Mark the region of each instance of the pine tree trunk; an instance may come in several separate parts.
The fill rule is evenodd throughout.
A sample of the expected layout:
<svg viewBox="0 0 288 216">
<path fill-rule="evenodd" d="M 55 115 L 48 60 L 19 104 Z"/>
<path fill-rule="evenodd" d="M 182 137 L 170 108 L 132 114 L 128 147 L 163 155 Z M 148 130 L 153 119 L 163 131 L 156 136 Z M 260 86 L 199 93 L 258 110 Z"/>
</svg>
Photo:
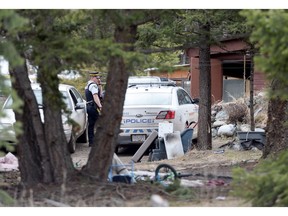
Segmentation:
<svg viewBox="0 0 288 216">
<path fill-rule="evenodd" d="M 30 85 L 30 81 L 28 75 L 27 69 L 25 65 L 24 65 L 14 68 L 10 72 L 12 77 L 14 78 L 15 82 L 12 82 L 12 86 L 16 91 L 18 95 L 24 102 L 22 112 L 17 112 L 15 109 L 15 117 L 17 122 L 23 122 L 23 133 L 18 136 L 17 155 L 19 162 L 19 167 L 21 178 L 21 184 L 29 186 L 42 182 L 44 177 L 43 170 L 47 170 L 49 173 L 50 166 L 47 154 L 45 147 L 45 142 L 43 126 L 40 116 L 36 99 Z"/>
<path fill-rule="evenodd" d="M 62 111 L 61 106 L 63 109 L 65 105 L 60 106 L 60 104 L 63 104 L 62 95 L 59 91 L 58 87 L 59 85 L 59 81 L 56 73 L 51 72 L 53 69 L 49 67 L 42 67 L 39 65 L 38 75 L 38 79 L 41 85 L 43 100 L 44 126 L 46 145 L 47 152 L 49 155 L 49 159 L 51 166 L 51 170 L 43 170 L 46 177 L 45 182 L 56 183 L 62 183 L 64 182 L 73 175 L 75 170 L 73 164 L 72 159 L 67 147 L 67 142 L 63 127 L 62 118 Z M 53 64 L 53 60 L 51 60 L 49 64 Z M 41 63 L 45 65 L 45 62 Z"/>
<path fill-rule="evenodd" d="M 202 32 L 200 36 L 199 51 L 199 65 L 200 69 L 199 82 L 200 89 L 199 90 L 200 101 L 199 106 L 198 129 L 198 135 L 196 147 L 199 150 L 207 150 L 212 149 L 212 144 L 211 121 L 211 80 L 210 45 L 210 27 L 208 23 L 204 25 L 200 25 L 200 32 Z"/>
<path fill-rule="evenodd" d="M 86 175 L 88 175 L 94 179 L 100 181 L 107 181 L 108 174 L 110 165 L 111 165 L 113 156 L 115 150 L 117 138 L 120 131 L 120 127 L 126 90 L 127 88 L 129 74 L 122 56 L 115 56 L 110 59 L 109 70 L 107 81 L 105 97 L 101 115 L 96 123 L 96 133 L 94 143 L 94 147 L 92 147 L 87 164 L 83 167 L 82 172 Z M 116 42 L 121 43 L 133 44 L 135 42 L 135 38 L 137 27 L 132 25 L 127 27 L 116 27 L 114 39 L 115 38 Z M 133 51 L 133 46 L 123 48 L 127 51 Z"/>
<path fill-rule="evenodd" d="M 278 96 L 277 98 L 271 99 L 269 100 L 268 109 L 267 131 L 266 134 L 266 143 L 264 147 L 263 154 L 262 158 L 266 158 L 269 156 L 277 156 L 278 153 L 283 150 L 287 149 L 288 145 L 288 127 L 287 123 L 288 119 L 288 104 L 287 100 L 281 100 Z M 272 91 L 279 89 L 284 89 L 284 88 L 280 81 L 275 80 L 271 82 L 271 87 Z"/>
</svg>

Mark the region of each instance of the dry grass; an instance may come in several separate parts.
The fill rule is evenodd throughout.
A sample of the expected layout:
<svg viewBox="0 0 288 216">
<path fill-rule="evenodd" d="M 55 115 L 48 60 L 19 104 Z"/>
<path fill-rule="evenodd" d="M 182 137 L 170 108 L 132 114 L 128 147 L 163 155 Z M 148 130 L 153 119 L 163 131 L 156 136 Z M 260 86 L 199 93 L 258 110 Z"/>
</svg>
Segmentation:
<svg viewBox="0 0 288 216">
<path fill-rule="evenodd" d="M 228 143 L 232 139 L 222 138 L 213 139 L 212 150 L 203 150 L 205 151 L 192 150 L 188 152 L 183 156 L 168 160 L 169 159 L 163 160 L 150 162 L 146 161 L 142 161 L 141 163 L 135 163 L 134 167 L 137 170 L 149 170 L 147 171 L 155 170 L 158 165 L 162 163 L 172 164 L 176 169 L 181 170 L 185 170 L 193 168 L 198 168 L 210 166 L 212 167 L 223 166 L 225 165 L 230 166 L 236 165 L 240 163 L 252 161 L 257 161 L 262 157 L 262 152 L 259 150 L 241 151 L 229 149 L 225 149 L 224 153 L 219 154 L 215 151 L 222 145 Z"/>
<path fill-rule="evenodd" d="M 139 181 L 135 184 L 130 185 L 117 183 L 100 183 L 88 181 L 84 181 L 80 176 L 76 176 L 73 180 L 68 181 L 62 185 L 36 185 L 33 189 L 20 191 L 11 182 L 1 187 L 10 193 L 18 201 L 11 206 L 28 206 L 32 207 L 57 206 L 67 206 L 86 207 L 91 206 L 98 207 L 103 206 L 110 207 L 115 206 L 128 207 L 147 207 L 152 206 L 150 199 L 153 194 L 158 194 L 169 202 L 170 206 L 184 207 L 191 206 L 207 207 L 210 206 L 249 206 L 249 203 L 243 203 L 243 200 L 233 197 L 229 195 L 230 185 L 212 187 L 208 186 L 196 188 L 181 189 L 177 195 L 169 193 L 162 187 L 149 181 Z M 179 172 L 184 173 L 200 173 L 208 176 L 209 174 L 227 176 L 231 175 L 231 169 L 238 166 L 241 167 L 252 168 L 261 156 L 261 151 L 239 151 L 226 149 L 224 153 L 220 154 L 214 152 L 221 146 L 230 140 L 218 138 L 213 141 L 213 150 L 199 151 L 193 150 L 187 153 L 183 156 L 168 160 L 155 161 L 153 162 L 144 161 L 134 164 L 134 169 L 154 172 L 157 166 L 162 163 L 166 163 L 171 165 Z M 209 180 L 205 177 L 200 180 L 207 181 Z M 15 173 L 11 177 L 16 178 Z M 6 175 L 7 180 L 10 175 Z M 190 193 L 195 195 L 189 195 Z"/>
</svg>

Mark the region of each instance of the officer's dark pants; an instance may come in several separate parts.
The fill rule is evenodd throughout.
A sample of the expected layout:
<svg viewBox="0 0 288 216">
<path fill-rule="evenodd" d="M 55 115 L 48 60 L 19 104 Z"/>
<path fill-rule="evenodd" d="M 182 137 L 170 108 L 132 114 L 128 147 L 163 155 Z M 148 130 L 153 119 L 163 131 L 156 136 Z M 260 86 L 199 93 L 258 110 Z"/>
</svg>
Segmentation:
<svg viewBox="0 0 288 216">
<path fill-rule="evenodd" d="M 89 146 L 92 146 L 94 142 L 94 132 L 95 124 L 98 118 L 99 114 L 95 106 L 96 105 L 89 105 L 88 103 L 87 107 L 88 121 L 88 132 Z"/>
</svg>

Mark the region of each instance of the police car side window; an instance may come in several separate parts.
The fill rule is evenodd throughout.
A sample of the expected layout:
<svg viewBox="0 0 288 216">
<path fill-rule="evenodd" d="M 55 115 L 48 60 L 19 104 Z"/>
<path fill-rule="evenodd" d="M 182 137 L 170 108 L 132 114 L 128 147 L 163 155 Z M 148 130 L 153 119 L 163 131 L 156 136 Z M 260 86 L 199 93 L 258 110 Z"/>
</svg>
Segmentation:
<svg viewBox="0 0 288 216">
<path fill-rule="evenodd" d="M 187 92 L 186 94 L 186 92 L 182 90 L 185 100 L 185 104 L 192 104 L 192 100 L 190 96 L 189 96 Z"/>
<path fill-rule="evenodd" d="M 180 90 L 178 90 L 177 93 L 178 101 L 179 105 L 185 104 L 184 103 L 184 96 Z"/>
<path fill-rule="evenodd" d="M 83 102 L 83 99 L 79 92 L 77 91 L 73 88 L 74 89 L 71 89 L 75 96 L 77 101 L 77 103 L 79 103 Z"/>
<path fill-rule="evenodd" d="M 187 93 L 181 89 L 177 91 L 177 93 L 179 105 L 190 104 L 192 104 L 192 101 Z"/>
<path fill-rule="evenodd" d="M 74 107 L 77 103 L 77 100 L 72 90 L 70 88 L 69 93 L 71 96 L 73 101 Z"/>
</svg>

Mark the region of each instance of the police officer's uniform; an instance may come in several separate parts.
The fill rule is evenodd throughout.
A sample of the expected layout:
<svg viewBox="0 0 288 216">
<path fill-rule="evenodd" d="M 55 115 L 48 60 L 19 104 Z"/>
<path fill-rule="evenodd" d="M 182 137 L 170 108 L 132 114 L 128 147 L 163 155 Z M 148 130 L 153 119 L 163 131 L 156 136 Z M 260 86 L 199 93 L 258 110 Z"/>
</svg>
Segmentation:
<svg viewBox="0 0 288 216">
<path fill-rule="evenodd" d="M 99 116 L 98 106 L 97 105 L 94 100 L 93 95 L 94 94 L 98 94 L 99 97 L 100 93 L 100 92 L 98 87 L 96 83 L 91 80 L 89 80 L 85 88 L 85 93 L 87 104 L 88 123 L 88 132 L 89 146 L 91 146 L 94 142 L 94 130 L 95 124 Z M 97 72 L 89 72 L 90 76 L 97 76 L 100 74 Z"/>
</svg>

